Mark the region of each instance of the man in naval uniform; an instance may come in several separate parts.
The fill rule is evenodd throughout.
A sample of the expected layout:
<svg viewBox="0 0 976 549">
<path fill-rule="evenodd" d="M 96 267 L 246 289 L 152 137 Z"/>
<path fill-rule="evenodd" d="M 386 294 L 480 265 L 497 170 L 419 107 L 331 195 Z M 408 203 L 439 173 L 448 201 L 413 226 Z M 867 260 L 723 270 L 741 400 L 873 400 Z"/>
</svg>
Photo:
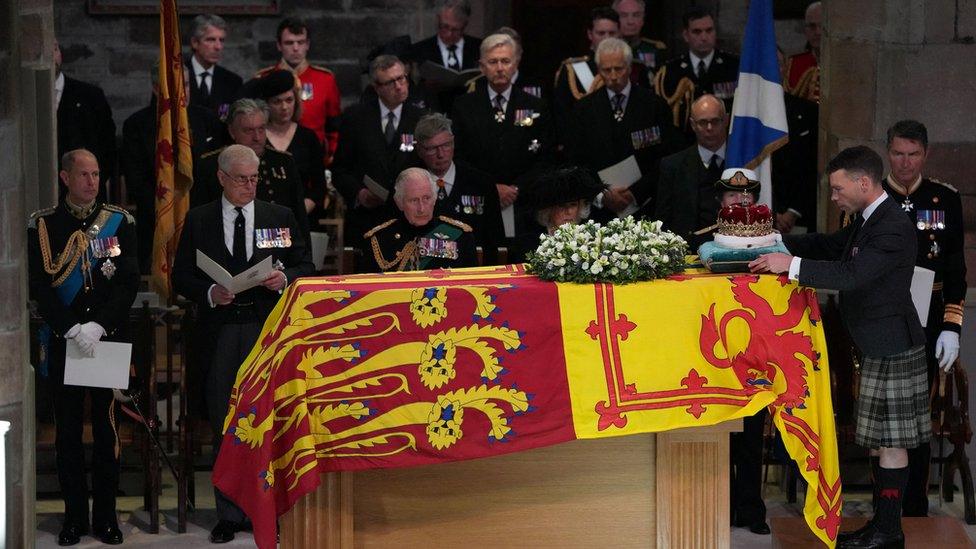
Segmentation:
<svg viewBox="0 0 976 549">
<path fill-rule="evenodd" d="M 235 101 L 228 112 L 228 132 L 235 143 L 251 148 L 260 159 L 257 199 L 291 208 L 307 243 L 309 232 L 305 197 L 314 197 L 302 182 L 297 166 L 290 153 L 269 147 L 266 136 L 266 127 L 269 110 L 265 101 L 246 98 Z M 191 208 L 217 200 L 222 193 L 218 175 L 218 160 L 223 148 L 202 155 L 199 163 L 194 164 L 194 184 L 191 190 L 190 199 Z"/>
<path fill-rule="evenodd" d="M 529 75 L 522 74 L 517 67 L 512 77 L 512 82 L 514 86 L 529 94 L 539 98 L 546 99 L 543 95 L 544 87 L 541 81 Z M 516 47 L 516 56 L 521 60 L 523 51 L 523 45 L 520 33 L 511 27 L 504 26 L 495 30 L 492 34 L 504 34 L 509 36 L 514 40 Z M 470 79 L 466 84 L 466 89 L 467 93 L 485 93 L 488 83 L 484 74 L 482 73 Z"/>
<path fill-rule="evenodd" d="M 325 166 L 330 165 L 338 143 L 338 126 L 341 109 L 341 97 L 334 74 L 329 69 L 308 63 L 307 56 L 310 47 L 307 26 L 300 18 L 286 18 L 277 27 L 277 47 L 283 58 L 278 63 L 260 70 L 256 73 L 255 78 L 263 78 L 278 70 L 289 70 L 294 74 L 301 89 L 301 117 L 298 123 L 314 132 L 326 151 Z"/>
<path fill-rule="evenodd" d="M 201 332 L 209 344 L 196 352 L 206 354 L 205 400 L 213 435 L 214 459 L 218 453 L 223 434 L 223 424 L 238 369 L 254 345 L 264 322 L 287 284 L 314 272 L 304 232 L 300 228 L 293 210 L 257 199 L 257 189 L 260 184 L 259 159 L 252 149 L 241 145 L 229 145 L 218 156 L 217 176 L 223 192 L 213 201 L 192 209 L 187 214 L 173 267 L 172 285 L 177 292 L 197 304 Z M 236 294 L 217 284 L 197 266 L 196 251 L 201 251 L 229 272 L 236 275 L 270 257 L 275 267 L 259 285 Z M 247 525 L 244 513 L 215 487 L 218 522 L 209 535 L 211 543 L 227 543 Z"/>
<path fill-rule="evenodd" d="M 691 102 L 705 94 L 710 94 L 723 101 L 727 111 L 731 112 L 733 98 L 738 79 L 739 57 L 716 48 L 717 35 L 714 19 L 710 12 L 701 7 L 694 7 L 685 13 L 683 20 L 684 28 L 681 35 L 689 48 L 688 52 L 670 60 L 656 73 L 654 81 L 656 92 L 671 105 L 675 125 L 684 130 L 687 145 L 693 143 L 695 137 L 689 122 Z"/>
<path fill-rule="evenodd" d="M 397 216 L 382 223 L 364 234 L 368 250 L 365 258 L 368 268 L 363 272 L 405 271 L 478 266 L 471 227 L 461 221 L 442 215 L 434 217 L 438 188 L 430 173 L 421 168 L 408 168 L 397 177 L 394 188 L 394 202 L 399 212 Z"/>
<path fill-rule="evenodd" d="M 556 72 L 553 90 L 552 106 L 558 143 L 565 147 L 570 140 L 573 129 L 572 117 L 576 102 L 586 95 L 603 86 L 593 55 L 600 42 L 606 38 L 618 37 L 620 30 L 620 19 L 616 12 L 607 6 L 591 10 L 590 25 L 586 32 L 590 45 L 591 54 L 578 57 L 571 57 L 564 60 Z"/>
<path fill-rule="evenodd" d="M 653 78 L 657 70 L 666 60 L 665 56 L 666 46 L 663 42 L 645 37 L 641 35 L 645 21 L 645 0 L 614 0 L 611 7 L 618 13 L 620 20 L 620 36 L 632 49 L 633 56 L 630 75 L 631 84 L 653 89 Z"/>
<path fill-rule="evenodd" d="M 787 60 L 783 86 L 785 92 L 799 98 L 818 103 L 820 90 L 819 83 L 820 70 L 819 66 L 820 46 L 822 35 L 822 3 L 818 1 L 810 4 L 806 9 L 804 21 L 804 31 L 807 41 L 805 51 L 791 56 Z"/>
<path fill-rule="evenodd" d="M 128 313 L 138 291 L 139 273 L 133 217 L 123 209 L 96 201 L 99 190 L 99 167 L 96 157 L 84 148 L 65 152 L 59 176 L 68 190 L 57 207 L 38 211 L 31 215 L 28 230 L 29 280 L 30 294 L 50 331 L 47 356 L 56 422 L 56 457 L 59 482 L 65 505 L 65 517 L 58 539 L 59 546 L 74 545 L 91 529 L 95 537 L 105 544 L 122 544 L 123 538 L 117 522 L 115 498 L 119 479 L 119 443 L 114 418 L 114 397 L 111 389 L 68 385 L 64 383 L 65 357 L 67 350 L 98 359 L 98 341 L 126 341 Z M 90 518 L 83 439 L 85 392 L 89 394 L 93 440 L 91 492 L 92 512 Z"/>
<path fill-rule="evenodd" d="M 913 120 L 901 120 L 887 131 L 887 152 L 891 171 L 883 182 L 884 190 L 899 204 L 916 228 L 917 240 L 917 266 L 935 271 L 934 284 L 925 331 L 929 386 L 938 379 L 939 368 L 950 371 L 959 353 L 965 294 L 967 290 L 962 207 L 959 192 L 950 185 L 922 175 L 928 152 L 927 128 L 921 123 Z M 928 483 L 931 445 L 923 444 L 909 451 L 909 479 L 905 494 L 904 516 L 928 516 Z"/>
</svg>

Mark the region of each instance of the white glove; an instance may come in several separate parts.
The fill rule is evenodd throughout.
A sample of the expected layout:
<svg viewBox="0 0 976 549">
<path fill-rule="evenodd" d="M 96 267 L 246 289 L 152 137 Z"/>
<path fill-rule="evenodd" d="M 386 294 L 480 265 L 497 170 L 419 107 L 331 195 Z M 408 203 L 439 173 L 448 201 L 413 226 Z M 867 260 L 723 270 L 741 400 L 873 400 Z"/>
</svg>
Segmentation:
<svg viewBox="0 0 976 549">
<path fill-rule="evenodd" d="M 952 366 L 958 357 L 960 346 L 958 333 L 948 330 L 943 330 L 940 334 L 937 340 L 935 348 L 935 355 L 939 362 L 939 365 L 944 371 L 949 372 Z"/>
<path fill-rule="evenodd" d="M 80 326 L 79 332 L 75 335 L 74 340 L 82 351 L 90 357 L 95 357 L 95 344 L 105 335 L 105 331 L 97 322 L 88 322 Z"/>
</svg>

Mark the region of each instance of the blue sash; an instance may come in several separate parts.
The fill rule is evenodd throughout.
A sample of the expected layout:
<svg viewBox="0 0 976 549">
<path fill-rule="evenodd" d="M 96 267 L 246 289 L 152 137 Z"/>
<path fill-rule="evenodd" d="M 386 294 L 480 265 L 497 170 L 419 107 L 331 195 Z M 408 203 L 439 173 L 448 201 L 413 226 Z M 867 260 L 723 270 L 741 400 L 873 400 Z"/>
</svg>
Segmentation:
<svg viewBox="0 0 976 549">
<path fill-rule="evenodd" d="M 70 305 L 77 295 L 83 285 L 84 279 L 81 269 L 82 261 L 78 261 L 69 275 L 61 285 L 55 288 L 57 294 L 59 298 L 64 305 Z M 120 225 L 124 215 L 114 211 L 105 222 L 104 225 L 96 236 L 96 239 L 114 236 Z M 100 264 L 101 259 L 93 259 L 91 266 L 92 270 Z M 85 253 L 89 253 L 86 248 Z"/>
</svg>

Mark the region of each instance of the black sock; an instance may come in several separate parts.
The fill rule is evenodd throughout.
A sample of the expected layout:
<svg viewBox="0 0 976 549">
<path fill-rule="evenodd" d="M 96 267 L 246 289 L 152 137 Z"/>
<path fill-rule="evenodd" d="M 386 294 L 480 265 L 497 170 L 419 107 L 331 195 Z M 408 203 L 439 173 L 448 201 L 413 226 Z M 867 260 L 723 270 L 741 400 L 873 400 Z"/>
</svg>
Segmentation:
<svg viewBox="0 0 976 549">
<path fill-rule="evenodd" d="M 905 487 L 907 483 L 909 471 L 908 467 L 893 469 L 879 468 L 879 494 L 877 511 L 873 520 L 874 525 L 879 531 L 894 534 L 902 531 L 901 524 L 902 505 Z"/>
<path fill-rule="evenodd" d="M 872 493 L 872 508 L 875 514 L 877 513 L 879 499 L 880 483 L 880 456 L 869 456 L 871 471 Z"/>
</svg>

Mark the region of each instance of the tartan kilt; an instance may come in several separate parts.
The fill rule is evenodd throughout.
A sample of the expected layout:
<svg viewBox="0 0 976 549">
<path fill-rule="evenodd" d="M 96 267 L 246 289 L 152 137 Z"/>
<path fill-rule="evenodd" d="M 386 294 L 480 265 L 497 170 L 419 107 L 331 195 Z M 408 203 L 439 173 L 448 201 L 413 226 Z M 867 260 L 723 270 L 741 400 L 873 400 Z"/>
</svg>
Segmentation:
<svg viewBox="0 0 976 549">
<path fill-rule="evenodd" d="M 855 442 L 859 445 L 870 449 L 885 448 L 913 448 L 928 442 L 931 437 L 931 425 L 927 371 L 927 363 L 924 344 L 904 352 L 884 357 L 862 357 L 860 384 L 855 416 Z"/>
</svg>

